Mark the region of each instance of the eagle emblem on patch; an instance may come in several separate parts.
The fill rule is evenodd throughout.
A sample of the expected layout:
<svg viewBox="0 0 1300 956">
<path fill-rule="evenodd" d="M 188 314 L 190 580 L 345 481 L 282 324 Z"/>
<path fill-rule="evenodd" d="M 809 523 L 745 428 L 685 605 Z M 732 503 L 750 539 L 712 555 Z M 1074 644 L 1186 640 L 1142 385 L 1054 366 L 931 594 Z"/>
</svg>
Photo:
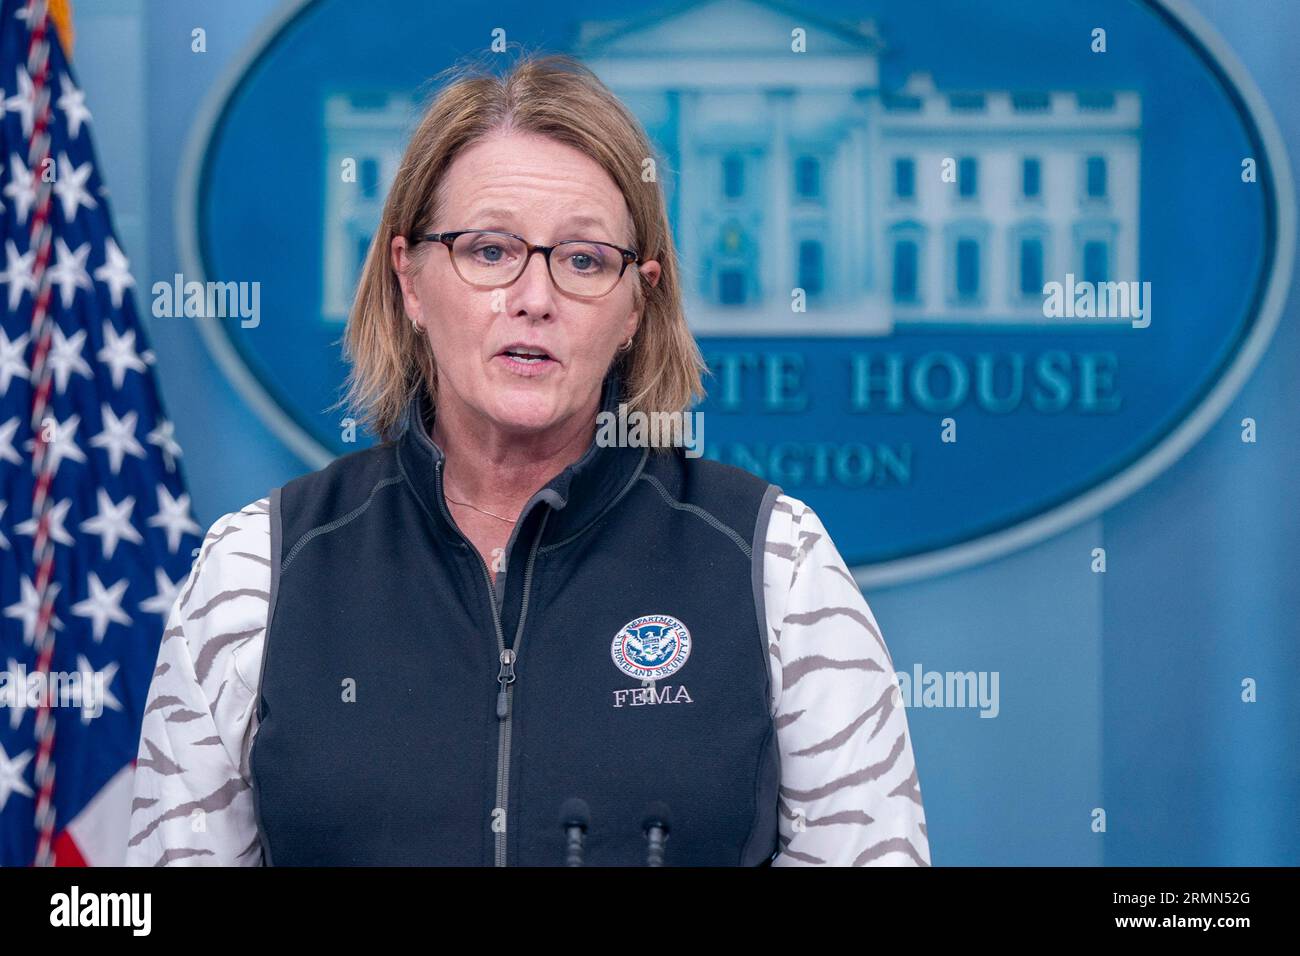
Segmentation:
<svg viewBox="0 0 1300 956">
<path fill-rule="evenodd" d="M 615 636 L 611 646 L 611 657 L 616 667 L 626 675 L 641 680 L 660 681 L 680 670 L 689 658 L 691 647 L 690 632 L 681 621 L 669 615 L 651 614 L 634 619 L 623 626 Z"/>
</svg>

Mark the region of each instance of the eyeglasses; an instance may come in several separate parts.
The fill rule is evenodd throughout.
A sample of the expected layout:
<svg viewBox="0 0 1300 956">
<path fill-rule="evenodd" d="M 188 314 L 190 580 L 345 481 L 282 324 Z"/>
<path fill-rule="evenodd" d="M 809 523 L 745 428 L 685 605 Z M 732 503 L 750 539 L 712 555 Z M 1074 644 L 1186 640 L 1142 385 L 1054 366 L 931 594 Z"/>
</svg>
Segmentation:
<svg viewBox="0 0 1300 956">
<path fill-rule="evenodd" d="M 553 283 L 561 291 L 574 296 L 593 298 L 604 296 L 615 288 L 630 263 L 640 264 L 644 261 L 636 251 L 599 241 L 569 240 L 550 246 L 533 244 L 514 234 L 487 230 L 464 230 L 411 237 L 412 244 L 422 241 L 439 242 L 447 246 L 453 267 L 460 278 L 468 284 L 486 288 L 504 287 L 514 282 L 524 271 L 534 252 L 543 254 Z"/>
</svg>

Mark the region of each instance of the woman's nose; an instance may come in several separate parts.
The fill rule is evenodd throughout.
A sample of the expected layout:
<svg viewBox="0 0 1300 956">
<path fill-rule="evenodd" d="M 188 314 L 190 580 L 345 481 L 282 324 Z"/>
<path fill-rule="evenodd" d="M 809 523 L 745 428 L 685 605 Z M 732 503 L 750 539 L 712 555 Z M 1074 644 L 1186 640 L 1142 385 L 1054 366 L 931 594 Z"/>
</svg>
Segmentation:
<svg viewBox="0 0 1300 956">
<path fill-rule="evenodd" d="M 522 273 L 508 289 L 511 298 L 512 314 L 522 310 L 536 316 L 547 315 L 553 310 L 555 289 L 549 273 L 545 255 L 539 251 L 530 256 Z"/>
</svg>

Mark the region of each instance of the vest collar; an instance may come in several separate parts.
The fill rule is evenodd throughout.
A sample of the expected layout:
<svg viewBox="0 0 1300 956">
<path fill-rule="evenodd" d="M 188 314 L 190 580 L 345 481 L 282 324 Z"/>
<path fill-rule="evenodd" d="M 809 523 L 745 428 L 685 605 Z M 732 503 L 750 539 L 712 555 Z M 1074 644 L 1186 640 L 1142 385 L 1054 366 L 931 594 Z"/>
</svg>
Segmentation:
<svg viewBox="0 0 1300 956">
<path fill-rule="evenodd" d="M 644 467 L 652 449 L 639 447 L 601 446 L 596 443 L 593 424 L 593 438 L 584 455 L 564 469 L 534 494 L 524 506 L 515 530 L 523 528 L 536 507 L 549 507 L 552 512 L 547 523 L 544 544 L 558 542 L 585 529 L 620 497 Z M 445 461 L 445 453 L 430 436 L 434 415 L 423 389 L 419 389 L 407 404 L 400 435 L 396 441 L 402 466 L 412 487 L 440 528 L 454 536 L 457 532 L 449 522 L 449 510 L 439 498 L 437 475 L 439 462 Z M 625 400 L 622 380 L 616 370 L 610 370 L 603 383 L 601 410 L 617 414 L 618 403 Z"/>
</svg>

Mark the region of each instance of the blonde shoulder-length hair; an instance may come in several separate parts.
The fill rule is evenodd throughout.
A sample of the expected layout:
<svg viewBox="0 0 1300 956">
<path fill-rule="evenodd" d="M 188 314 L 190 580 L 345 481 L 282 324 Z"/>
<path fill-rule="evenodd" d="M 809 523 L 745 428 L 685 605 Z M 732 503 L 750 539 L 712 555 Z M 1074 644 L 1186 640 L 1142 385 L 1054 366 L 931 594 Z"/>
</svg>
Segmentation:
<svg viewBox="0 0 1300 956">
<path fill-rule="evenodd" d="M 368 251 L 344 336 L 344 355 L 351 366 L 339 406 L 346 404 L 357 421 L 385 441 L 398 437 L 406 406 L 421 388 L 434 408 L 437 401 L 437 368 L 427 339 L 408 319 L 389 251 L 393 238 L 429 233 L 440 212 L 439 185 L 457 154 L 489 133 L 513 131 L 539 134 L 575 148 L 599 163 L 624 196 L 633 226 L 632 243 L 645 260 L 657 260 L 662 270 L 657 284 L 651 285 L 635 267 L 634 303 L 643 311 L 631 348 L 616 355 L 629 410 L 647 412 L 685 412 L 704 395 L 701 375 L 707 369 L 683 312 L 678 267 L 654 152 L 639 121 L 589 68 L 569 56 L 525 54 L 500 78 L 484 66 L 462 62 L 432 80 L 451 79 L 427 108 L 405 152 L 386 201 L 380 223 Z M 415 255 L 412 267 L 419 267 L 423 256 Z"/>
</svg>

